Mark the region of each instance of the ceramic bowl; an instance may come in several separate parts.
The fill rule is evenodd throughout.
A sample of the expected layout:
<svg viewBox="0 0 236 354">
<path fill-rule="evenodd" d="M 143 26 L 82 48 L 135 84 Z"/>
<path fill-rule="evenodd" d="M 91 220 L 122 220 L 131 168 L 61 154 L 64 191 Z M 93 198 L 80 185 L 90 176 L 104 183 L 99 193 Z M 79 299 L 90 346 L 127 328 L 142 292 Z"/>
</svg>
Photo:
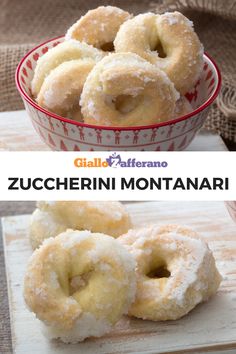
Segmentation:
<svg viewBox="0 0 236 354">
<path fill-rule="evenodd" d="M 175 151 L 184 150 L 192 141 L 206 119 L 210 106 L 216 98 L 219 92 L 221 82 L 221 78 L 219 70 L 213 60 L 206 54 L 204 54 L 204 67 L 200 78 L 191 91 L 189 91 L 186 95 L 194 110 L 189 114 L 167 122 L 147 126 L 131 127 L 117 127 L 96 126 L 73 121 L 59 116 L 40 107 L 31 97 L 31 91 L 30 86 L 36 64 L 39 57 L 64 40 L 64 36 L 50 40 L 38 46 L 25 55 L 19 64 L 16 71 L 16 84 L 24 103 L 27 112 L 36 131 L 47 145 L 53 150 L 76 151 L 94 151 L 99 150 L 108 151 L 112 150 L 161 151 Z"/>
</svg>

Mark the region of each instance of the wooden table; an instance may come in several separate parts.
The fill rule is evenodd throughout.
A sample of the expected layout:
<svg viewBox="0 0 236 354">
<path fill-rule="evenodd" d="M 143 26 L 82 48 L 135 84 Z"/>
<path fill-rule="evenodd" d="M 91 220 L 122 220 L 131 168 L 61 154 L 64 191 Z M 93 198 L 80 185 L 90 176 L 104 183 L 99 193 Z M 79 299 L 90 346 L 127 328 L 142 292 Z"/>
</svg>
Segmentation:
<svg viewBox="0 0 236 354">
<path fill-rule="evenodd" d="M 25 307 L 22 295 L 23 278 L 26 264 L 32 252 L 27 237 L 27 231 L 29 223 L 29 215 L 9 217 L 2 220 L 9 294 L 14 353 L 19 354 L 31 353 L 38 354 L 75 354 L 79 353 L 88 354 L 154 353 L 191 354 L 205 353 L 218 354 L 236 354 L 236 346 L 235 328 L 236 324 L 236 281 L 235 256 L 236 252 L 235 225 L 222 202 L 144 202 L 140 203 L 128 203 L 127 208 L 136 227 L 155 222 L 186 224 L 198 231 L 201 237 L 207 241 L 214 254 L 218 268 L 223 277 L 222 283 L 216 295 L 207 302 L 198 306 L 186 316 L 177 321 L 155 322 L 124 318 L 117 328 L 109 334 L 101 338 L 88 340 L 83 343 L 74 345 L 65 345 L 59 342 L 50 342 L 42 336 L 38 322 L 34 317 Z"/>
<path fill-rule="evenodd" d="M 0 113 L 0 151 L 46 151 L 50 148 L 45 144 L 42 141 L 38 135 L 35 131 L 26 112 L 22 110 L 23 111 L 6 112 Z M 206 131 L 200 131 L 192 142 L 187 149 L 189 151 L 226 151 L 227 149 L 223 141 L 219 135 Z"/>
</svg>

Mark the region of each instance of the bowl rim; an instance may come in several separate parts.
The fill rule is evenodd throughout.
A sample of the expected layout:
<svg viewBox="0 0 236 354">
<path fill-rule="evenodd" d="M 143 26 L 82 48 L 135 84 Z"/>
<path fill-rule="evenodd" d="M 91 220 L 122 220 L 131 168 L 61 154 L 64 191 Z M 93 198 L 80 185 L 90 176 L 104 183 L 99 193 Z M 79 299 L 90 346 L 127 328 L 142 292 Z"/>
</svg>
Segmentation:
<svg viewBox="0 0 236 354">
<path fill-rule="evenodd" d="M 54 38 L 48 40 L 38 45 L 25 54 L 26 55 L 22 58 L 17 66 L 15 73 L 15 80 L 16 86 L 19 92 L 27 102 L 37 110 L 55 119 L 78 126 L 101 130 L 126 131 L 131 131 L 158 128 L 165 126 L 172 125 L 185 120 L 194 116 L 199 113 L 205 109 L 214 102 L 219 93 L 221 86 L 222 79 L 220 71 L 216 63 L 208 53 L 204 52 L 204 56 L 209 60 L 211 64 L 214 68 L 216 72 L 218 81 L 215 89 L 212 93 L 210 97 L 201 105 L 190 113 L 175 119 L 171 120 L 150 125 L 126 127 L 120 126 L 110 126 L 96 125 L 80 122 L 63 117 L 47 110 L 39 106 L 25 91 L 22 86 L 20 82 L 20 70 L 22 66 L 27 59 L 30 54 L 35 51 L 39 48 L 51 42 L 64 38 L 66 36 L 58 36 Z"/>
</svg>

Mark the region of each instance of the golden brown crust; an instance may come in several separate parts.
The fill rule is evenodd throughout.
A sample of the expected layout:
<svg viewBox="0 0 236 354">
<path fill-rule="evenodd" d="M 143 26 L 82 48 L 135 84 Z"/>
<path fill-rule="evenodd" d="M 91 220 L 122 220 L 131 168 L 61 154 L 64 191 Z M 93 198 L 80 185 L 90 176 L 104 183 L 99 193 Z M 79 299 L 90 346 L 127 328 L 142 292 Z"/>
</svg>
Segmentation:
<svg viewBox="0 0 236 354">
<path fill-rule="evenodd" d="M 89 11 L 74 24 L 69 28 L 66 35 L 66 39 L 75 39 L 93 46 L 100 49 L 106 49 L 106 45 L 112 44 L 119 29 L 122 23 L 123 23 L 131 17 L 129 13 L 119 8 L 111 6 L 101 6 L 97 8 Z"/>
<path fill-rule="evenodd" d="M 197 35 L 192 28 L 192 24 L 185 16 L 178 12 L 166 13 L 162 15 L 157 15 L 152 13 L 142 14 L 135 17 L 125 22 L 120 28 L 114 42 L 116 52 L 124 52 L 129 51 L 137 54 L 163 70 L 164 70 L 179 92 L 183 95 L 191 89 L 199 77 L 203 66 L 203 48 Z M 166 56 L 162 57 L 158 54 L 158 50 L 160 55 L 163 50 Z"/>
</svg>

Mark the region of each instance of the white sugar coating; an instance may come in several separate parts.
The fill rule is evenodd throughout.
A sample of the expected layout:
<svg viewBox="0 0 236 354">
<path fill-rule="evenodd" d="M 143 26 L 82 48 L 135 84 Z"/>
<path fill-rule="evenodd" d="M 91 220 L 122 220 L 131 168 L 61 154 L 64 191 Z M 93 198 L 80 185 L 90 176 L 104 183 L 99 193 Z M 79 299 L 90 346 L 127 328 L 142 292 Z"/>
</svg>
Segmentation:
<svg viewBox="0 0 236 354">
<path fill-rule="evenodd" d="M 147 240 L 147 237 L 142 236 L 140 237 L 139 238 L 135 240 L 134 245 L 134 247 L 142 248 Z"/>
<path fill-rule="evenodd" d="M 39 251 L 44 244 L 44 246 L 49 245 L 47 246 L 52 245 L 53 245 L 55 240 L 55 239 L 54 237 L 50 237 L 50 238 L 45 239 L 38 249 L 39 250 L 33 251 L 35 252 L 31 255 L 33 256 L 35 256 L 33 255 L 37 253 L 37 251 Z"/>
<path fill-rule="evenodd" d="M 92 314 L 88 312 L 84 312 L 80 316 L 71 330 L 64 330 L 60 328 L 45 325 L 43 332 L 45 336 L 51 339 L 58 338 L 66 343 L 73 343 L 80 342 L 89 337 L 99 337 L 107 333 L 111 330 L 112 326 L 106 319 L 98 319 Z"/>
<path fill-rule="evenodd" d="M 144 83 L 153 82 L 155 81 L 155 79 L 147 76 L 143 78 Z"/>
<path fill-rule="evenodd" d="M 32 215 L 31 218 L 31 232 L 32 230 L 32 223 L 40 225 L 47 234 L 47 235 L 52 236 L 55 231 L 56 229 L 57 231 L 58 226 L 63 225 L 55 222 L 51 215 L 46 212 L 39 210 L 41 209 L 36 209 Z"/>
<path fill-rule="evenodd" d="M 183 19 L 183 15 L 180 13 L 176 11 L 174 12 L 166 12 L 162 15 L 160 16 L 158 20 L 161 21 L 167 20 L 169 25 L 171 26 L 177 24 L 177 23 L 186 24 L 190 27 L 193 27 L 193 22 L 188 19 L 189 18 L 184 17 L 184 21 Z"/>
<path fill-rule="evenodd" d="M 111 6 L 100 6 L 102 7 L 98 7 L 104 9 L 107 14 L 109 15 L 114 14 L 114 15 L 118 14 L 122 14 L 124 11 L 121 9 L 117 7 Z"/>
<path fill-rule="evenodd" d="M 94 117 L 92 118 L 99 120 L 100 118 L 100 116 L 96 110 L 95 102 L 94 102 L 91 98 L 88 102 L 87 108 L 92 116 Z M 81 94 L 80 105 L 84 104 L 82 102 L 82 96 Z"/>
<path fill-rule="evenodd" d="M 200 302 L 205 300 L 217 290 L 220 282 L 220 276 L 215 266 L 213 255 L 208 246 L 205 242 L 198 238 L 197 234 L 187 227 L 174 225 L 153 225 L 149 227 L 137 230 L 130 230 L 127 234 L 120 237 L 121 241 L 133 255 L 137 261 L 137 271 L 142 273 L 142 268 L 138 267 L 145 262 L 146 251 L 152 249 L 148 259 L 150 262 L 152 258 L 155 263 L 156 251 L 163 257 L 167 264 L 167 268 L 171 273 L 170 277 L 166 278 L 164 289 L 158 281 L 155 281 L 155 286 L 152 280 L 147 279 L 143 280 L 143 291 L 137 296 L 140 296 L 139 301 L 152 301 L 160 306 L 163 306 L 161 311 L 171 311 L 171 305 L 178 309 L 179 313 L 184 313 L 186 306 L 190 310 Z M 191 294 L 191 299 L 187 298 L 189 289 L 193 289 Z M 162 304 L 163 299 L 168 299 Z"/>
<path fill-rule="evenodd" d="M 52 86 L 49 89 L 44 92 L 44 104 L 48 107 L 52 107 L 59 106 L 61 103 L 61 99 L 56 96 Z M 47 77 L 45 80 L 45 82 L 49 80 L 47 79 L 50 79 L 50 77 Z"/>
<path fill-rule="evenodd" d="M 90 57 L 98 61 L 102 59 L 104 55 L 102 52 L 91 45 L 88 44 L 84 42 L 81 42 L 77 40 L 73 39 L 70 39 L 65 42 L 62 43 L 68 43 L 70 47 L 71 46 L 75 48 L 80 48 L 81 50 L 81 58 L 88 57 Z M 57 45 L 56 49 L 58 47 Z"/>
<path fill-rule="evenodd" d="M 99 201 L 93 201 L 93 207 L 102 213 L 107 214 L 111 214 L 111 217 L 116 220 L 118 221 L 122 219 L 123 213 L 123 206 L 119 203 L 110 201 L 108 206 L 107 202 Z"/>
<path fill-rule="evenodd" d="M 107 281 L 114 284 L 119 287 L 121 287 L 129 285 L 126 302 L 124 305 L 124 313 L 127 313 L 130 305 L 134 301 L 136 290 L 136 281 L 135 276 L 133 276 L 135 269 L 136 264 L 135 260 L 131 254 L 127 251 L 125 247 L 112 238 L 108 236 L 102 235 L 109 240 L 111 244 L 110 246 L 105 249 L 101 244 L 97 243 L 95 248 L 91 250 L 87 253 L 93 262 L 99 264 L 97 266 L 99 270 L 104 271 L 104 270 L 108 271 L 110 264 L 106 264 L 104 261 L 99 263 L 99 260 L 106 256 L 111 258 L 113 260 L 118 264 L 120 264 L 120 267 L 124 268 L 124 276 L 123 280 L 118 280 L 110 273 Z M 114 244 L 116 248 L 113 248 L 112 244 Z"/>
<path fill-rule="evenodd" d="M 69 112 L 75 110 L 75 106 L 79 110 L 79 103 L 80 95 L 82 91 L 85 79 L 86 74 L 91 70 L 95 63 L 94 59 L 86 57 L 88 58 L 81 58 L 73 60 L 70 60 L 63 62 L 53 69 L 45 79 L 38 96 L 36 100 L 41 105 L 45 108 L 51 110 L 56 113 L 63 115 L 63 112 Z"/>
<path fill-rule="evenodd" d="M 91 237 L 92 233 L 91 232 L 87 230 L 81 231 L 77 231 L 69 230 L 69 228 L 66 232 L 62 233 L 57 237 L 60 238 L 60 242 L 64 249 L 70 249 L 79 244 L 83 241 Z"/>
<path fill-rule="evenodd" d="M 41 244 L 44 238 L 55 237 L 62 232 L 70 228 L 74 230 L 89 230 L 93 232 L 99 231 L 103 233 L 111 235 L 112 237 L 116 237 L 127 231 L 131 224 L 131 220 L 129 214 L 124 206 L 120 202 L 104 201 L 99 202 L 95 201 L 58 201 L 51 204 L 46 201 L 42 202 L 37 203 L 40 210 L 35 211 L 32 218 L 32 232 L 30 236 L 32 243 L 37 244 L 35 248 Z M 40 218 L 34 216 L 35 213 L 39 213 Z"/>
<path fill-rule="evenodd" d="M 182 244 L 178 244 L 177 246 L 180 251 L 182 247 L 187 247 L 187 249 L 192 250 L 187 256 L 185 260 L 182 265 L 183 269 L 186 269 L 182 273 L 182 280 L 178 286 L 173 286 L 171 279 L 167 284 L 167 292 L 169 289 L 170 295 L 171 293 L 170 297 L 175 299 L 176 303 L 183 307 L 185 299 L 185 295 L 189 287 L 193 286 L 195 282 L 198 282 L 198 273 L 201 266 L 205 258 L 209 252 L 207 245 L 203 241 L 196 239 L 186 238 L 184 235 L 183 237 L 176 233 L 172 233 L 167 236 L 169 236 L 177 241 L 184 243 Z M 173 269 L 173 281 L 174 283 L 175 272 Z M 198 283 L 198 288 L 200 285 Z"/>
<path fill-rule="evenodd" d="M 87 255 L 94 264 L 98 263 L 100 259 L 100 253 L 99 253 L 97 248 L 93 249 L 92 249 L 87 252 Z"/>
<path fill-rule="evenodd" d="M 112 201 L 109 202 L 105 201 L 93 201 L 85 203 L 81 201 L 76 201 L 78 202 L 67 202 L 68 206 L 72 205 L 78 216 L 88 213 L 88 208 L 96 211 L 100 214 L 110 215 L 111 218 L 118 221 L 122 219 L 125 209 L 123 205 L 121 203 Z M 54 213 L 55 212 L 56 212 L 58 207 L 60 207 L 60 201 L 56 201 L 52 202 L 48 201 L 42 201 L 37 203 L 37 206 L 42 210 Z M 95 107 L 94 103 L 91 99 L 91 102 L 89 102 L 90 109 L 93 110 Z"/>
<path fill-rule="evenodd" d="M 111 237 L 103 234 L 97 233 L 92 233 L 89 231 L 77 231 L 67 230 L 66 232 L 59 235 L 57 237 L 55 240 L 59 241 L 62 246 L 66 249 L 70 249 L 76 246 L 85 240 L 90 238 L 93 236 L 97 237 L 98 241 L 101 237 L 101 242 L 96 242 L 92 249 L 88 250 L 87 254 L 90 259 L 99 269 L 103 271 L 109 267 L 111 267 L 110 264 L 107 264 L 103 261 L 101 262 L 99 261 L 105 257 L 111 258 L 114 261 L 124 269 L 124 277 L 122 281 L 118 281 L 110 274 L 109 281 L 119 282 L 124 285 L 127 285 L 128 281 L 130 283 L 130 287 L 128 296 L 127 301 L 128 304 L 133 300 L 136 286 L 136 282 L 133 276 L 135 268 L 135 260 L 125 248 Z M 104 243 L 106 240 L 106 244 Z"/>
<path fill-rule="evenodd" d="M 58 289 L 60 286 L 58 281 L 58 277 L 56 273 L 57 272 L 51 271 L 50 274 L 50 286 L 55 289 Z"/>
<path fill-rule="evenodd" d="M 151 81 L 155 81 L 155 78 L 150 78 L 148 72 L 150 71 L 156 76 L 157 71 L 159 76 L 160 76 L 162 80 L 167 86 L 171 86 L 173 92 L 175 96 L 175 101 L 180 97 L 179 93 L 175 90 L 174 85 L 170 80 L 165 72 L 158 70 L 155 66 L 139 56 L 134 53 L 117 53 L 115 54 L 110 54 L 102 59 L 100 62 L 98 62 L 88 76 L 87 80 L 90 80 L 90 78 L 93 78 L 94 73 L 97 72 L 101 74 L 103 71 L 103 67 L 106 69 L 121 67 L 125 66 L 127 68 L 131 67 L 132 68 L 136 66 L 139 67 L 140 72 L 134 72 L 133 75 L 142 79 L 145 84 Z M 123 93 L 130 94 L 134 96 L 138 95 L 145 88 L 141 87 L 135 87 L 128 89 Z M 95 106 L 94 102 L 89 101 L 88 104 L 90 106 L 89 110 L 94 110 Z M 82 92 L 81 101 L 81 105 L 83 100 L 83 94 Z M 103 80 L 107 80 L 105 75 Z M 158 78 L 158 85 L 160 80 Z M 144 74 L 146 71 L 146 77 Z M 168 99 L 168 97 L 165 98 Z"/>
<path fill-rule="evenodd" d="M 173 242 L 174 243 L 170 243 L 168 246 L 169 249 L 173 251 L 176 251 L 177 249 L 177 245 Z"/>
<path fill-rule="evenodd" d="M 104 37 L 100 33 L 106 31 L 104 38 L 109 38 L 110 31 L 115 37 L 115 30 L 120 24 L 132 16 L 130 14 L 117 7 L 111 6 L 101 6 L 97 8 L 90 10 L 83 16 L 78 19 L 67 31 L 64 39 L 69 40 L 74 37 L 82 41 L 86 41 L 87 38 L 91 38 L 93 35 L 93 45 Z M 115 29 L 111 28 L 111 18 L 115 19 L 114 20 L 114 25 Z"/>
<path fill-rule="evenodd" d="M 178 23 L 178 19 L 177 17 L 173 15 L 174 14 L 170 12 L 166 12 L 162 17 L 162 20 L 166 19 L 168 21 L 169 25 L 173 25 L 177 23 Z"/>
<path fill-rule="evenodd" d="M 33 78 L 31 85 L 34 96 L 38 96 L 40 90 L 45 78 L 49 75 L 51 71 L 64 62 L 76 59 L 91 58 L 97 61 L 101 60 L 105 54 L 101 51 L 85 43 L 82 43 L 76 40 L 71 39 L 61 43 L 54 47 L 49 49 L 48 52 L 43 55 L 38 59 Z"/>
<path fill-rule="evenodd" d="M 152 69 L 151 70 L 155 71 L 155 66 L 139 56 L 137 54 L 133 53 L 119 53 L 113 54 L 115 53 L 110 54 L 105 57 L 96 65 L 98 69 L 104 66 L 105 66 L 106 69 L 115 68 L 115 69 L 120 66 L 124 66 L 128 68 L 132 68 L 137 65 L 139 69 L 143 69 L 144 71 L 148 70 Z"/>
<path fill-rule="evenodd" d="M 67 230 L 56 237 L 46 240 L 39 249 L 35 251 L 32 261 L 28 268 L 28 272 L 33 275 L 33 271 L 35 271 L 34 277 L 26 276 L 24 294 L 26 302 L 39 319 L 47 324 L 48 331 L 51 338 L 59 338 L 63 341 L 68 342 L 80 341 L 91 336 L 99 336 L 107 332 L 111 327 L 110 320 L 114 325 L 122 315 L 127 313 L 129 308 L 135 297 L 136 290 L 135 261 L 125 248 L 109 236 L 88 231 L 79 231 Z M 63 290 L 63 282 L 68 282 L 69 287 L 79 293 L 80 291 L 89 292 L 95 285 L 102 294 L 96 296 L 96 290 L 92 295 L 93 307 L 89 306 L 81 308 L 80 300 L 66 295 Z M 80 262 L 80 258 L 75 261 L 69 257 L 71 249 L 77 248 L 78 255 L 81 251 L 81 269 L 88 266 L 92 268 L 92 277 L 86 277 L 86 268 L 84 274 L 77 274 L 82 272 L 79 267 L 77 272 L 77 262 Z M 46 263 L 50 254 L 53 254 L 53 249 L 56 249 L 57 260 L 55 269 L 53 263 Z M 93 256 L 93 261 L 87 258 L 90 251 Z M 119 299 L 114 296 L 118 291 L 122 295 Z M 117 308 L 115 318 L 112 314 L 116 304 Z M 61 266 L 62 267 L 60 275 L 61 286 L 58 278 Z M 64 259 L 68 268 L 64 269 Z M 42 278 L 37 274 L 43 274 Z"/>
</svg>

